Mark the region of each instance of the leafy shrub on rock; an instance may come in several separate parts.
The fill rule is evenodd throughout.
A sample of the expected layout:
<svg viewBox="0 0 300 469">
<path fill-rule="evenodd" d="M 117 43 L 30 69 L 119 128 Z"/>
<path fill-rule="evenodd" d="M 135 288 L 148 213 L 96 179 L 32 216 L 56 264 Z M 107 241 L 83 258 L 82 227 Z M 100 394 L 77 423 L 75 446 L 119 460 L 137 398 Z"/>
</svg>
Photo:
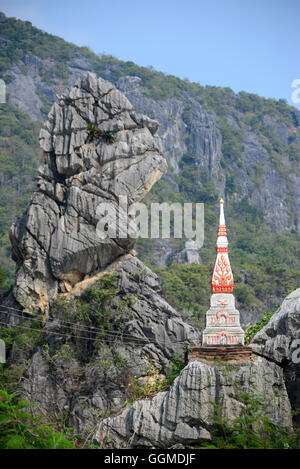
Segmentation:
<svg viewBox="0 0 300 469">
<path fill-rule="evenodd" d="M 4 390 L 0 390 L 0 449 L 69 449 L 74 447 L 74 443 L 68 439 L 66 435 L 60 432 L 56 432 L 52 425 L 42 423 L 40 418 L 32 416 L 28 409 L 33 406 L 28 402 L 8 393 Z"/>
</svg>

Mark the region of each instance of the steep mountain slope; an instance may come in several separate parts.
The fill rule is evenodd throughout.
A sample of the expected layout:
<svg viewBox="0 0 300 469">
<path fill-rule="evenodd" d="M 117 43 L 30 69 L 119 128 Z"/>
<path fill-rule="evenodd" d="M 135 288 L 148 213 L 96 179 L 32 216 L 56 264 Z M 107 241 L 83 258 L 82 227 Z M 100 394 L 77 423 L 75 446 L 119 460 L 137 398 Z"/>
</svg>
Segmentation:
<svg viewBox="0 0 300 469">
<path fill-rule="evenodd" d="M 231 146 L 242 153 L 240 128 L 234 132 L 218 122 L 218 113 L 197 102 L 192 90 L 182 89 L 180 96 L 167 96 L 164 104 L 195 101 L 195 114 L 188 122 L 189 110 L 183 109 L 178 119 L 187 150 L 193 148 L 191 141 L 196 140 L 200 154 L 171 155 L 174 146 L 171 139 L 168 153 L 173 168 L 162 183 L 149 193 L 148 202 L 162 199 L 205 201 L 207 245 L 201 250 L 204 265 L 175 265 L 156 268 L 163 282 L 163 293 L 179 306 L 178 312 L 161 296 L 159 278 L 131 251 L 134 241 L 131 236 L 102 239 L 96 231 L 97 206 L 103 199 L 115 204 L 118 194 L 126 192 L 130 202 L 142 199 L 167 168 L 161 151 L 166 144 L 169 126 L 156 138 L 157 122 L 136 112 L 126 97 L 110 83 L 95 75 L 78 71 L 79 79 L 71 89 L 59 94 L 39 136 L 45 164 L 39 167 L 35 192 L 27 205 L 25 188 L 20 189 L 29 210 L 12 224 L 10 235 L 17 267 L 14 289 L 0 300 L 0 336 L 7 344 L 7 363 L 0 367 L 0 386 L 26 397 L 37 405 L 31 412 L 43 414 L 43 420 L 63 431 L 70 425 L 84 447 L 95 434 L 97 445 L 169 447 L 177 443 L 187 448 L 214 439 L 214 418 L 224 418 L 244 429 L 244 436 L 238 431 L 236 444 L 249 447 L 249 430 L 259 428 L 260 439 L 252 432 L 258 447 L 288 447 L 295 444 L 288 390 L 294 406 L 295 387 L 287 389 L 293 369 L 285 376 L 280 366 L 269 357 L 258 357 L 254 354 L 248 362 L 231 367 L 193 362 L 184 368 L 183 354 L 187 346 L 201 343 L 201 331 L 184 321 L 182 315 L 195 322 L 201 318 L 201 308 L 207 307 L 210 263 L 213 258 L 216 218 L 214 205 L 229 173 L 228 166 L 220 163 Z M 267 224 L 266 213 L 256 208 L 251 199 L 233 199 L 227 194 L 237 276 L 236 294 L 251 314 L 261 308 L 267 287 L 277 296 L 297 278 L 297 233 L 280 231 L 283 227 Z M 18 182 L 24 173 L 23 185 L 32 186 L 33 167 L 38 163 L 38 152 L 30 145 L 37 125 L 12 104 L 3 104 L 3 122 L 10 116 L 4 127 L 2 164 L 12 161 L 12 168 L 3 166 L 3 190 L 10 188 L 18 194 Z M 43 60 L 59 46 L 58 59 L 75 48 L 56 38 L 48 45 L 49 37 L 21 23 L 27 64 Z M 32 105 L 22 98 L 22 77 L 27 76 L 34 99 L 40 74 L 34 75 L 30 64 L 25 75 L 18 61 L 9 64 L 11 98 L 16 106 Z M 139 252 L 155 260 L 162 247 L 171 254 L 177 249 L 176 240 L 166 240 L 150 249 L 151 242 L 146 240 L 139 245 Z M 287 344 L 298 329 L 294 321 L 293 303 L 282 311 L 287 326 L 291 317 L 293 328 L 280 327 L 281 343 Z M 18 50 L 13 32 L 17 22 L 0 17 L 4 29 L 10 36 L 1 42 L 6 46 Z M 157 93 L 159 89 L 146 89 L 147 77 L 137 97 L 163 109 L 161 97 L 149 96 L 150 92 Z M 116 83 L 129 94 L 131 89 L 141 82 L 138 76 L 116 76 Z M 40 58 L 29 56 L 38 41 L 45 49 Z M 21 210 L 21 204 L 13 205 L 9 199 L 5 212 Z M 267 330 L 267 337 L 273 336 L 276 317 Z M 15 134 L 19 135 L 20 149 L 12 144 Z M 118 69 L 114 60 L 110 59 L 112 76 Z M 282 249 L 276 248 L 279 240 L 287 241 Z M 29 41 L 34 31 L 36 42 Z M 13 88 L 19 74 L 18 88 Z M 57 78 L 54 70 L 50 80 Z"/>
<path fill-rule="evenodd" d="M 300 231 L 300 186 L 299 182 L 300 158 L 300 113 L 282 100 L 277 101 L 242 92 L 237 95 L 228 88 L 203 87 L 147 68 L 139 67 L 131 62 L 122 62 L 110 56 L 98 56 L 87 48 L 80 48 L 34 28 L 31 24 L 0 15 L 1 76 L 6 82 L 10 112 L 17 113 L 16 106 L 26 112 L 33 120 L 44 121 L 57 92 L 61 92 L 64 87 L 73 85 L 76 79 L 89 70 L 114 83 L 130 100 L 136 109 L 159 121 L 158 142 L 167 158 L 169 171 L 148 196 L 148 200 L 205 202 L 205 243 L 201 251 L 202 262 L 211 268 L 214 257 L 215 230 L 217 225 L 216 202 L 221 194 L 225 199 L 232 263 L 236 279 L 236 293 L 244 322 L 253 321 L 264 309 L 273 307 L 287 290 L 293 287 L 300 277 L 299 235 Z M 172 301 L 174 289 L 170 278 L 180 281 L 183 288 L 189 287 L 181 267 L 165 267 L 175 252 L 184 246 L 177 240 L 159 240 L 149 243 L 145 239 L 138 242 L 139 255 L 157 266 L 164 281 L 164 286 Z M 181 310 L 193 313 L 195 321 L 200 317 L 207 303 L 205 298 L 192 309 L 186 304 L 181 304 Z M 1 203 L 5 219 L 21 213 L 21 207 Z M 11 182 L 11 192 L 24 191 L 4 167 L 5 180 Z M 208 285 L 209 273 L 199 266 L 197 277 Z M 21 161 L 23 150 L 17 148 L 13 151 L 17 160 Z M 6 266 L 8 246 L 4 244 L 4 255 Z M 12 129 L 10 137 L 2 134 L 3 138 L 16 138 Z"/>
</svg>

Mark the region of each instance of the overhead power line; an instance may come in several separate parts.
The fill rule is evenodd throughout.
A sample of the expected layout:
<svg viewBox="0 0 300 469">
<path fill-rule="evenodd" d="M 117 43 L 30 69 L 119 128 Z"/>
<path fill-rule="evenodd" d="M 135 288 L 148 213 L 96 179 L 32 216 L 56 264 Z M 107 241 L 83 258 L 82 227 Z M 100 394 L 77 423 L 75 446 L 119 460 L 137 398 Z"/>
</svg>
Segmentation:
<svg viewBox="0 0 300 469">
<path fill-rule="evenodd" d="M 98 332 L 102 333 L 103 329 L 93 326 L 84 326 L 84 325 L 69 321 L 66 321 L 59 318 L 57 318 L 63 325 L 65 324 L 73 326 L 83 331 L 96 332 L 100 331 Z M 109 334 L 118 335 L 122 334 L 123 337 L 127 337 L 131 339 L 142 340 L 149 340 L 138 337 L 128 334 L 123 332 L 111 331 L 105 331 Z M 4 311 L 0 311 L 4 314 L 10 314 L 17 317 L 21 317 L 19 314 L 11 313 Z M 30 317 L 26 317 L 22 316 L 22 319 L 29 320 L 35 319 L 33 318 L 35 317 L 31 315 Z M 10 308 L 12 310 L 19 311 L 21 310 L 15 310 L 14 308 Z M 0 309 L 4 307 L 0 305 Z"/>
<path fill-rule="evenodd" d="M 58 318 L 61 323 L 76 327 L 78 329 L 82 332 L 96 333 L 103 334 L 103 340 L 115 342 L 117 338 L 135 342 L 140 345 L 155 344 L 165 347 L 165 343 L 160 342 L 151 340 L 147 338 L 142 338 L 121 332 L 113 331 L 105 331 L 102 329 L 97 328 L 93 326 L 89 327 L 72 322 L 62 320 Z M 100 340 L 96 338 L 80 336 L 68 333 L 49 331 L 50 335 L 51 334 L 69 337 L 80 338 L 84 340 L 90 340 L 95 341 Z M 19 325 L 16 327 L 21 327 L 42 332 L 47 332 L 40 329 Z M 189 340 L 188 337 L 186 340 L 176 341 L 172 341 L 172 343 L 180 344 L 184 344 L 186 345 Z M 10 313 L 6 311 L 0 311 L 4 314 L 10 314 L 14 316 L 20 317 L 20 314 Z M 21 319 L 30 320 L 35 319 L 32 317 L 24 317 L 24 315 Z M 9 309 L 16 311 L 23 312 L 23 311 L 13 308 L 9 307 Z M 0 308 L 6 308 L 8 307 L 0 305 Z M 1 324 L 8 326 L 3 322 Z"/>
</svg>

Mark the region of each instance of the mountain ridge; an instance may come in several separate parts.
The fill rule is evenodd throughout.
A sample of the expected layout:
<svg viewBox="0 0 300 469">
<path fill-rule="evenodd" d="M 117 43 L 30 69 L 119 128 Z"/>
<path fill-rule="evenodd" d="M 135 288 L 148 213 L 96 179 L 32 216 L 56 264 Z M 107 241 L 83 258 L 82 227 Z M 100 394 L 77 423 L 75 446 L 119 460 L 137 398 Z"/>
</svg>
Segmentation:
<svg viewBox="0 0 300 469">
<path fill-rule="evenodd" d="M 294 287 L 300 278 L 299 251 L 299 214 L 300 200 L 299 167 L 300 143 L 300 113 L 282 100 L 277 101 L 242 92 L 236 94 L 228 88 L 206 87 L 136 65 L 132 62 L 123 62 L 111 56 L 98 56 L 87 48 L 76 46 L 33 27 L 30 23 L 1 16 L 0 30 L 1 44 L 0 72 L 7 83 L 8 104 L 22 107 L 35 119 L 45 119 L 57 92 L 68 86 L 90 69 L 115 84 L 132 102 L 136 111 L 140 111 L 159 121 L 158 141 L 167 157 L 169 170 L 148 195 L 146 201 L 205 202 L 205 243 L 201 251 L 202 262 L 211 268 L 214 257 L 215 228 L 217 223 L 216 202 L 221 194 L 225 199 L 232 261 L 236 279 L 237 297 L 241 304 L 241 310 L 251 310 L 255 318 L 256 310 L 262 312 L 275 306 L 286 291 Z M 182 270 L 165 266 L 184 245 L 181 241 L 161 239 L 149 244 L 140 239 L 137 246 L 141 257 L 156 265 L 165 280 L 170 271 L 174 277 L 183 275 Z M 7 169 L 7 156 L 4 152 L 2 168 L 8 182 L 1 188 L 4 194 L 16 168 Z M 8 259 L 7 234 L 3 233 L 4 249 L 3 257 L 7 272 L 11 272 L 12 264 Z M 15 141 L 17 132 L 3 129 L 1 138 Z M 10 213 L 2 206 L 3 226 L 7 227 Z M 12 214 L 21 215 L 20 203 Z M 13 182 L 12 191 L 17 194 L 17 183 Z M 16 157 L 21 158 L 21 151 L 17 149 Z M 16 112 L 10 107 L 11 116 Z M 8 117 L 2 112 L 3 121 Z M 169 280 L 164 284 L 169 289 Z M 34 181 L 28 186 L 34 188 Z"/>
</svg>

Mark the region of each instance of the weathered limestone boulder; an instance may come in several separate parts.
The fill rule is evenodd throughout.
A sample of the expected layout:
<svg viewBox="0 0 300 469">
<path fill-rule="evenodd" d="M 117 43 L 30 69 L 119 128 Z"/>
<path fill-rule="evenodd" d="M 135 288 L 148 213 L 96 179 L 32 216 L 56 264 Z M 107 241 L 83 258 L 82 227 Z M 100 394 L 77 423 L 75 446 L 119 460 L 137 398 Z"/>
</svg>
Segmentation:
<svg viewBox="0 0 300 469">
<path fill-rule="evenodd" d="M 115 237 L 101 239 L 96 229 L 99 218 L 97 207 L 103 202 L 112 204 L 118 216 L 123 217 L 126 212 L 125 206 L 119 206 L 119 196 L 126 196 L 129 208 L 134 203 L 140 201 L 166 170 L 166 163 L 153 136 L 158 128 L 158 123 L 143 115 L 136 115 L 128 99 L 110 83 L 89 73 L 79 80 L 72 89 L 58 97 L 40 134 L 40 145 L 43 151 L 45 164 L 39 168 L 37 184 L 38 188 L 32 197 L 27 212 L 13 223 L 10 233 L 14 259 L 17 263 L 16 278 L 13 293 L 17 301 L 25 308 L 38 309 L 47 312 L 50 302 L 58 293 L 70 291 L 75 284 L 94 273 L 131 249 L 135 241 L 134 236 L 129 236 L 118 230 Z M 108 224 L 113 220 L 114 211 L 110 210 Z"/>
<path fill-rule="evenodd" d="M 254 351 L 269 360 L 279 364 L 283 368 L 285 376 L 287 388 L 293 409 L 300 409 L 300 287 L 287 296 L 282 303 L 280 307 L 271 318 L 267 325 L 262 328 L 254 337 L 250 345 Z"/>
<path fill-rule="evenodd" d="M 211 439 L 212 419 L 214 414 L 215 404 L 219 405 L 225 418 L 231 420 L 238 416 L 243 403 L 238 400 L 238 387 L 242 387 L 243 392 L 262 394 L 266 400 L 266 411 L 269 410 L 274 422 L 290 429 L 292 425 L 290 403 L 286 392 L 283 373 L 281 367 L 258 356 L 254 362 L 232 367 L 208 364 L 197 361 L 190 362 L 176 379 L 168 391 L 159 393 L 152 399 L 141 400 L 128 407 L 119 415 L 103 420 L 100 424 L 95 435 L 95 441 L 114 448 L 168 448 L 177 444 L 188 445 L 197 445 L 200 441 Z"/>
</svg>

